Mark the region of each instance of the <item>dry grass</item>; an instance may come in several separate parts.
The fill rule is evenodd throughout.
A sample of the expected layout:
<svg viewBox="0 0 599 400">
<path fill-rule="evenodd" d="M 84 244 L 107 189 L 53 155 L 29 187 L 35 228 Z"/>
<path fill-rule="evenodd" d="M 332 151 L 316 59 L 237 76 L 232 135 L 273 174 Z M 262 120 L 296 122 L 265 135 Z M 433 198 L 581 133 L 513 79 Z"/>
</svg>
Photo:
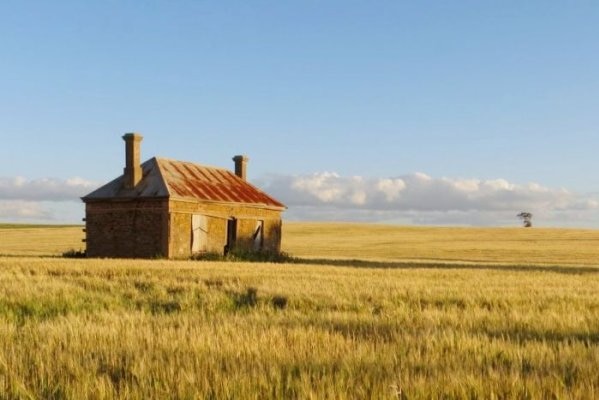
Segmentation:
<svg viewBox="0 0 599 400">
<path fill-rule="evenodd" d="M 305 258 L 351 259 L 382 261 L 441 261 L 518 264 L 599 265 L 599 230 L 565 229 L 481 228 L 400 227 L 387 225 L 335 223 L 307 223 L 287 222 L 284 227 L 283 250 L 295 256 Z M 37 255 L 52 256 L 59 255 L 70 249 L 78 250 L 84 248 L 82 227 L 65 227 L 45 228 L 41 227 L 14 229 L 3 229 L 0 224 L 0 255 Z"/>
<path fill-rule="evenodd" d="M 382 266 L 376 260 L 403 260 L 396 268 L 364 268 L 285 264 L 261 264 L 124 260 L 68 260 L 55 258 L 0 256 L 0 398 L 138 399 L 153 398 L 314 398 L 399 399 L 426 398 L 597 398 L 599 394 L 599 274 L 589 241 L 593 231 L 553 231 L 553 238 L 545 236 L 538 239 L 545 248 L 551 240 L 562 242 L 569 234 L 574 254 L 585 254 L 586 260 L 568 260 L 567 264 L 588 264 L 577 267 L 547 267 L 566 257 L 566 247 L 552 259 L 538 251 L 542 264 L 516 267 L 500 257 L 501 246 L 494 247 L 492 262 L 500 265 L 454 265 L 449 268 L 408 262 L 405 250 L 396 251 L 397 239 L 419 236 L 422 241 L 458 239 L 456 230 L 439 231 L 414 228 L 414 236 L 407 234 L 412 228 L 365 226 L 361 232 L 355 224 L 345 233 L 339 225 L 287 224 L 285 250 L 310 258 L 343 257 L 367 259 L 362 265 Z M 494 230 L 482 230 L 473 235 L 469 249 L 491 247 Z M 326 238 L 333 230 L 340 239 L 319 247 L 316 238 Z M 365 246 L 362 258 L 353 248 L 364 241 L 377 245 L 377 251 Z M 472 260 L 471 250 L 464 249 L 463 255 L 452 260 Z M 430 257 L 413 258 L 438 259 L 450 246 Z M 412 246 L 424 252 L 425 244 Z M 468 232 L 460 230 L 463 243 Z M 523 238 L 520 249 L 529 246 Z M 379 229 L 391 230 L 382 236 Z"/>
<path fill-rule="evenodd" d="M 376 260 L 439 261 L 534 264 L 599 265 L 599 230 L 520 228 L 456 228 L 434 227 L 400 227 L 388 225 L 333 223 L 288 223 L 284 225 L 285 232 L 283 246 L 285 251 L 299 257 L 348 258 Z"/>
<path fill-rule="evenodd" d="M 68 250 L 73 249 L 77 250 L 86 248 L 82 240 L 85 236 L 81 226 L 62 226 L 52 227 L 32 226 L 22 225 L 24 226 L 0 224 L 0 255 L 41 256 L 54 256 L 59 255 Z"/>
</svg>

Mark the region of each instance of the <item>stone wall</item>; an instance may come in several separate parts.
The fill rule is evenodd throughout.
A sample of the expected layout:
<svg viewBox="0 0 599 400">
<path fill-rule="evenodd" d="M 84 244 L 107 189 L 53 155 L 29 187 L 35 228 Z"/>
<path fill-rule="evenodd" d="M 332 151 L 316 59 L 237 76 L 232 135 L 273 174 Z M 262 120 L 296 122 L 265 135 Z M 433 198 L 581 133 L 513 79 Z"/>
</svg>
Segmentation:
<svg viewBox="0 0 599 400">
<path fill-rule="evenodd" d="M 106 201 L 90 202 L 86 204 L 86 228 L 87 256 L 92 257 L 148 258 L 160 257 L 177 258 L 189 258 L 192 254 L 191 250 L 192 240 L 192 216 L 196 214 L 205 216 L 207 233 L 205 247 L 206 251 L 222 254 L 227 244 L 227 221 L 232 218 L 237 219 L 237 226 L 235 246 L 247 249 L 255 249 L 254 233 L 261 220 L 263 229 L 260 249 L 280 252 L 281 236 L 281 211 L 243 205 L 214 203 L 204 203 L 159 199 L 146 199 L 133 201 Z"/>
<path fill-rule="evenodd" d="M 135 201 L 114 201 L 90 202 L 86 204 L 86 244 L 88 257 L 150 258 L 168 255 L 168 215 L 167 208 L 169 203 L 165 200 L 140 200 Z"/>
<path fill-rule="evenodd" d="M 232 204 L 212 203 L 200 203 L 170 200 L 170 233 L 169 258 L 186 258 L 191 256 L 192 229 L 191 224 L 192 214 L 206 215 L 208 232 L 207 251 L 222 254 L 227 243 L 227 221 L 232 218 L 237 219 L 236 246 L 248 249 L 254 248 L 254 242 L 253 237 L 258 221 L 263 221 L 263 233 L 262 250 L 280 251 L 281 235 L 281 211 L 256 207 Z"/>
</svg>

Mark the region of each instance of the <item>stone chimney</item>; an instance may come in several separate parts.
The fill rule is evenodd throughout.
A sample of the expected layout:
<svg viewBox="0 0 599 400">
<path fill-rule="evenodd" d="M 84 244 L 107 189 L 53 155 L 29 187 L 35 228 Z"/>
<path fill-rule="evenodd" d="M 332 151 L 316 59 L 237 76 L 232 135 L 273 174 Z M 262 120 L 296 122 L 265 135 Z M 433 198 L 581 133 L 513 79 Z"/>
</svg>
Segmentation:
<svg viewBox="0 0 599 400">
<path fill-rule="evenodd" d="M 126 165 L 124 169 L 124 186 L 128 189 L 133 189 L 139 183 L 143 176 L 140 158 L 140 142 L 144 139 L 139 133 L 126 133 L 123 137 L 123 139 L 126 143 Z"/>
<path fill-rule="evenodd" d="M 249 160 L 248 156 L 242 155 L 236 155 L 236 156 L 232 158 L 235 163 L 235 175 L 239 177 L 244 180 L 246 180 L 247 163 Z"/>
</svg>

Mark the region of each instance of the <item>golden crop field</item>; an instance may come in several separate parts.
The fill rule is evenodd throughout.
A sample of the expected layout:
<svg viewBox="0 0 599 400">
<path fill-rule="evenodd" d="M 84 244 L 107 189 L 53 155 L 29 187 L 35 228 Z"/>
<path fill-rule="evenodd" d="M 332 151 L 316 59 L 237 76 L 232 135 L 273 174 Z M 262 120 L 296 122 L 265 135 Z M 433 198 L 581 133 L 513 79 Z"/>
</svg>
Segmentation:
<svg viewBox="0 0 599 400">
<path fill-rule="evenodd" d="M 85 248 L 85 243 L 82 242 L 84 235 L 82 226 L 37 226 L 0 224 L 0 255 L 21 256 L 57 256 L 71 249 L 79 250 Z"/>
<path fill-rule="evenodd" d="M 339 399 L 416 399 L 425 398 L 536 399 L 555 398 L 588 399 L 599 398 L 599 232 L 580 230 L 434 228 L 408 228 L 379 225 L 286 223 L 284 233 L 284 250 L 306 261 L 288 264 L 139 260 L 66 259 L 55 256 L 81 245 L 81 228 L 0 228 L 0 317 L 0 399 L 70 399 L 226 398 L 274 399 L 286 398 Z"/>
<path fill-rule="evenodd" d="M 286 223 L 283 239 L 284 250 L 296 256 L 309 258 L 362 259 L 386 261 L 396 260 L 433 262 L 437 261 L 522 264 L 591 265 L 599 265 L 599 230 L 532 228 L 465 228 L 443 227 L 400 227 L 388 225 L 337 223 Z"/>
</svg>

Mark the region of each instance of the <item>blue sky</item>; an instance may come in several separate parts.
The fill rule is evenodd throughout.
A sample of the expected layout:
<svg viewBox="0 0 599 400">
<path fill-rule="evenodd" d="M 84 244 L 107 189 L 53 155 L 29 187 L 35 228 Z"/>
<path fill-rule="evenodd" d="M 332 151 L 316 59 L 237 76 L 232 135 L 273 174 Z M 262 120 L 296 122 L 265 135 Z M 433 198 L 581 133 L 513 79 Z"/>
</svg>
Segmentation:
<svg viewBox="0 0 599 400">
<path fill-rule="evenodd" d="M 1 1 L 0 7 L 0 220 L 73 220 L 83 211 L 75 197 L 123 172 L 123 132 L 138 131 L 144 135 L 143 159 L 156 155 L 229 167 L 234 153 L 250 155 L 249 178 L 278 195 L 290 206 L 288 214 L 292 219 L 356 219 L 410 223 L 503 225 L 524 206 L 543 218 L 541 224 L 599 227 L 596 207 L 599 129 L 599 3 L 591 1 L 414 2 L 392 1 L 177 1 L 120 1 L 70 2 Z M 398 194 L 391 202 L 368 200 L 384 179 L 400 179 L 407 188 L 425 174 L 439 191 L 420 191 L 418 196 L 464 194 L 464 203 L 434 204 L 423 210 Z M 74 200 L 42 191 L 43 181 L 70 194 Z M 495 188 L 492 196 L 478 194 L 483 186 Z M 364 202 L 352 200 L 360 190 L 368 196 Z M 476 190 L 462 183 L 479 180 Z M 352 176 L 371 183 L 358 185 Z M 489 184 L 502 180 L 509 186 Z M 332 190 L 340 197 L 324 195 Z"/>
</svg>

